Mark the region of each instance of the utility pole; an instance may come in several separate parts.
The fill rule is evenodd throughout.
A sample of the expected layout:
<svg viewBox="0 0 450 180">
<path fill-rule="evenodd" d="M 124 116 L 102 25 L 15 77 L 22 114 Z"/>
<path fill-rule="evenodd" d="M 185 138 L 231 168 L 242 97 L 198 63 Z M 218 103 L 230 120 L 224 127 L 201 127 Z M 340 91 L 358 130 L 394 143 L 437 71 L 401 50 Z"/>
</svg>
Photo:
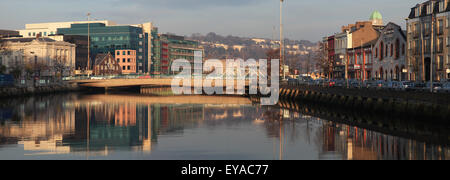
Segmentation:
<svg viewBox="0 0 450 180">
<path fill-rule="evenodd" d="M 435 20 L 434 11 L 431 15 L 431 40 L 430 38 L 431 44 L 431 50 L 430 67 L 430 90 L 432 94 L 433 92 L 433 67 L 434 51 L 434 22 Z"/>
<path fill-rule="evenodd" d="M 283 15 L 282 17 L 283 13 L 282 12 L 283 8 L 283 4 L 284 0 L 280 0 L 280 59 L 281 63 L 280 63 L 282 67 L 281 69 L 282 69 L 283 80 L 287 79 L 286 78 L 285 70 L 284 57 L 284 45 L 283 28 Z"/>
<path fill-rule="evenodd" d="M 90 66 L 90 18 L 91 14 L 89 13 L 87 14 L 88 18 L 88 24 L 87 22 L 88 26 L 88 53 L 87 68 L 87 72 L 89 76 Z"/>
</svg>

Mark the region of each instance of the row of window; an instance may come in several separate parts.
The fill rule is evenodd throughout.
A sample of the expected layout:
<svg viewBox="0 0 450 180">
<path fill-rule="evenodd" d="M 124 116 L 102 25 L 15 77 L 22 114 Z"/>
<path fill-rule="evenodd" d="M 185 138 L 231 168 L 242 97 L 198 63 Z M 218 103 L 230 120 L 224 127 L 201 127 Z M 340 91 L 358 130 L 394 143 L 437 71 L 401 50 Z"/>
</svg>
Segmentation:
<svg viewBox="0 0 450 180">
<path fill-rule="evenodd" d="M 399 39 L 396 39 L 395 42 L 396 43 L 384 44 L 383 40 L 379 45 L 379 47 L 376 47 L 375 52 L 375 56 L 377 59 L 378 57 L 380 61 L 384 59 L 386 57 L 394 57 L 394 59 L 398 59 L 400 56 L 400 51 L 401 49 L 401 55 L 404 56 L 405 54 L 405 44 L 402 44 L 400 49 L 400 43 Z"/>
<path fill-rule="evenodd" d="M 129 63 L 133 62 L 134 64 L 134 58 L 133 60 L 129 58 L 127 59 L 123 58 L 122 61 L 123 63 L 128 62 Z M 119 64 L 121 59 L 119 57 L 118 59 L 117 57 L 117 61 Z"/>
<path fill-rule="evenodd" d="M 117 56 L 118 55 L 122 55 L 120 54 L 125 55 L 131 55 L 132 53 L 132 52 L 128 50 L 129 51 L 116 51 Z"/>
<path fill-rule="evenodd" d="M 45 32 L 29 32 L 28 35 L 30 37 L 36 37 L 39 33 L 40 35 L 41 36 L 53 35 L 56 33 L 52 31 L 52 32 L 49 33 Z"/>
<path fill-rule="evenodd" d="M 445 65 L 450 63 L 450 55 L 447 55 L 447 59 L 445 59 L 443 55 L 439 55 L 438 57 L 437 55 L 436 64 L 437 67 L 435 68 L 439 70 L 444 70 L 445 66 Z M 417 58 L 409 61 L 408 62 L 408 66 L 412 66 L 415 65 L 419 67 L 420 62 L 422 62 L 422 59 L 419 57 L 415 57 Z M 413 62 L 414 61 L 416 62 Z"/>
<path fill-rule="evenodd" d="M 107 37 L 91 37 L 91 39 L 93 42 L 108 41 L 125 41 L 123 40 L 127 41 L 131 39 L 130 38 L 129 36 L 109 36 Z"/>
<path fill-rule="evenodd" d="M 135 70 L 135 67 L 127 66 L 122 66 L 122 70 Z"/>
</svg>

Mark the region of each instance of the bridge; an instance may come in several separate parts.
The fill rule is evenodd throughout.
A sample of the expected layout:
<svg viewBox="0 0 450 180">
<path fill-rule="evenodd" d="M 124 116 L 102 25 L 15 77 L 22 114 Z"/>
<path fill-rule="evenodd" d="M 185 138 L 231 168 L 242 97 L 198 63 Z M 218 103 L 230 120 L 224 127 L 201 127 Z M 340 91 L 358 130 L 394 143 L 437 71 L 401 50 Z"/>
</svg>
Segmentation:
<svg viewBox="0 0 450 180">
<path fill-rule="evenodd" d="M 96 88 L 103 88 L 107 89 L 109 88 L 132 87 L 146 87 L 157 86 L 170 87 L 172 84 L 172 78 L 157 78 L 153 79 L 115 79 L 93 80 L 72 80 L 68 82 L 73 83 L 79 84 L 77 85 L 81 87 Z M 195 86 L 194 82 L 199 79 L 191 79 L 191 87 Z M 223 84 L 222 87 L 225 87 L 227 85 L 226 80 L 223 80 Z M 245 86 L 249 86 L 249 80 L 245 80 Z M 237 85 L 238 80 L 234 80 L 235 87 L 236 89 Z M 215 85 L 215 81 L 212 82 L 212 87 L 216 87 Z M 202 86 L 205 81 L 205 79 L 202 79 Z M 219 79 L 214 79 L 217 80 L 221 80 Z"/>
</svg>

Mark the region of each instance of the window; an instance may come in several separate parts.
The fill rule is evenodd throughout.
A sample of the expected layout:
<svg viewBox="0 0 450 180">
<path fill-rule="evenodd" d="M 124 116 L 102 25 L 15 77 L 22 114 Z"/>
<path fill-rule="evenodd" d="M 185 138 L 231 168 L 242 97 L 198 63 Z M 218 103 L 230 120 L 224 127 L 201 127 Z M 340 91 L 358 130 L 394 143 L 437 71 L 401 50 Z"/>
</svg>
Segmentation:
<svg viewBox="0 0 450 180">
<path fill-rule="evenodd" d="M 47 32 L 44 32 L 44 36 L 47 36 Z"/>
<path fill-rule="evenodd" d="M 31 32 L 30 33 L 29 31 L 28 36 L 31 36 Z"/>
<path fill-rule="evenodd" d="M 130 63 L 131 61 L 130 57 L 129 59 L 128 57 L 127 62 Z"/>
<path fill-rule="evenodd" d="M 438 65 L 437 69 L 440 70 L 442 70 L 444 66 L 444 60 L 443 56 L 438 56 L 438 60 L 437 65 Z"/>
<path fill-rule="evenodd" d="M 34 33 L 33 31 L 33 37 L 37 36 L 36 35 L 35 31 Z"/>
<path fill-rule="evenodd" d="M 130 70 L 132 68 L 129 66 L 127 66 L 127 70 Z"/>
<path fill-rule="evenodd" d="M 375 58 L 378 58 L 378 48 L 375 48 Z"/>
<path fill-rule="evenodd" d="M 120 58 L 117 58 L 117 62 L 120 63 Z"/>
<path fill-rule="evenodd" d="M 131 55 L 131 51 L 128 51 L 128 55 Z"/>
<path fill-rule="evenodd" d="M 442 19 L 438 21 L 438 32 L 439 36 L 441 34 L 443 34 L 444 24 L 443 25 L 443 20 Z"/>
<path fill-rule="evenodd" d="M 380 61 L 383 60 L 384 56 L 384 43 L 382 42 L 381 41 L 380 46 L 379 51 L 380 49 L 379 57 Z"/>
<path fill-rule="evenodd" d="M 123 63 L 127 62 L 126 61 L 125 57 L 124 59 L 123 57 Z"/>
<path fill-rule="evenodd" d="M 386 43 L 385 50 L 385 55 L 383 56 L 388 57 L 388 45 Z"/>
<path fill-rule="evenodd" d="M 126 51 L 123 51 L 123 55 L 126 55 Z"/>
<path fill-rule="evenodd" d="M 117 51 L 117 55 L 120 55 L 120 51 Z"/>
<path fill-rule="evenodd" d="M 402 47 L 402 54 L 404 57 L 405 53 L 405 44 L 403 42 Z"/>
<path fill-rule="evenodd" d="M 122 70 L 126 70 L 126 67 L 124 66 L 123 65 Z"/>
<path fill-rule="evenodd" d="M 393 49 L 393 44 L 391 44 L 390 47 L 390 57 L 392 57 L 394 52 L 393 50 L 394 48 Z"/>
</svg>

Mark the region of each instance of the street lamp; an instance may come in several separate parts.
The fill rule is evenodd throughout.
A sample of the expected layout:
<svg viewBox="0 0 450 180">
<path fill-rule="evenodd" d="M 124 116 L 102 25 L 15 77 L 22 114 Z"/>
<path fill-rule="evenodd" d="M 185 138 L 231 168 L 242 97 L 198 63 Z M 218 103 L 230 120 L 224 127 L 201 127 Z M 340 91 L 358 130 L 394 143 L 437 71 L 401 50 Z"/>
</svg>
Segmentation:
<svg viewBox="0 0 450 180">
<path fill-rule="evenodd" d="M 283 31 L 283 12 L 282 14 L 283 7 L 282 9 L 284 0 L 280 0 L 280 61 L 281 61 L 280 63 L 282 67 L 283 79 L 284 81 L 286 78 L 284 62 L 284 48 Z"/>
</svg>

